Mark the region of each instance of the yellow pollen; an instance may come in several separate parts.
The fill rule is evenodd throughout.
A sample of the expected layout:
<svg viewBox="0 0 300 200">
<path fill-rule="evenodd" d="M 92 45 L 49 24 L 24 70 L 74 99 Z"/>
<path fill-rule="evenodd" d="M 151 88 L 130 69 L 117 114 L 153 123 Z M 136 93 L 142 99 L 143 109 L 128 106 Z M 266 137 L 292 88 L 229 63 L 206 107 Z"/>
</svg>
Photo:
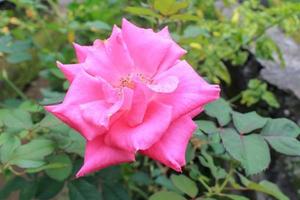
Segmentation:
<svg viewBox="0 0 300 200">
<path fill-rule="evenodd" d="M 120 79 L 120 86 L 123 87 L 127 87 L 133 89 L 134 87 L 134 81 L 133 83 L 131 79 L 128 75 L 127 77 L 123 78 Z"/>
<path fill-rule="evenodd" d="M 140 73 L 137 74 L 138 77 L 141 81 L 142 82 L 147 84 L 152 83 L 152 79 L 149 78 Z"/>
<path fill-rule="evenodd" d="M 120 79 L 119 82 L 119 87 L 127 87 L 129 88 L 134 89 L 135 85 L 135 83 L 132 79 L 133 76 L 134 78 L 134 76 L 138 78 L 142 83 L 147 84 L 152 83 L 153 81 L 153 80 L 147 77 L 140 73 L 138 73 L 134 75 L 130 74 L 127 75 L 127 76 Z"/>
</svg>

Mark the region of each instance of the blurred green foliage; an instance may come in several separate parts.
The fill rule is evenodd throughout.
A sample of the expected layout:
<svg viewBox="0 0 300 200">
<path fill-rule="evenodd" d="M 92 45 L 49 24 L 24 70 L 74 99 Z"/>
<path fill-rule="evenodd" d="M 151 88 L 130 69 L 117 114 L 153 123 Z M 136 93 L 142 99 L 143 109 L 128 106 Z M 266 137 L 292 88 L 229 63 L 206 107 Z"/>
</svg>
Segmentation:
<svg viewBox="0 0 300 200">
<path fill-rule="evenodd" d="M 74 1 L 63 8 L 57 1 L 23 0 L 12 0 L 9 6 L 0 12 L 0 100 L 0 171 L 6 183 L 0 190 L 0 199 L 6 199 L 15 191 L 19 191 L 20 199 L 86 199 L 124 200 L 131 199 L 171 200 L 198 199 L 209 200 L 220 199 L 245 200 L 252 199 L 248 191 L 260 192 L 279 200 L 289 199 L 275 184 L 265 180 L 254 182 L 251 176 L 259 173 L 268 168 L 271 161 L 270 149 L 286 155 L 299 156 L 300 144 L 297 138 L 300 133 L 300 127 L 286 118 L 272 119 L 267 116 L 263 117 L 255 112 L 241 113 L 233 110 L 233 102 L 239 100 L 242 105 L 251 106 L 263 101 L 275 109 L 280 106 L 274 94 L 268 90 L 268 84 L 258 79 L 251 79 L 248 83 L 248 87 L 228 102 L 222 99 L 208 105 L 205 109 L 206 114 L 196 121 L 199 127 L 190 143 L 186 153 L 187 164 L 182 175 L 144 157 L 138 157 L 135 163 L 108 168 L 86 177 L 74 180 L 74 175 L 81 165 L 85 142 L 80 135 L 44 111 L 41 105 L 60 102 L 68 85 L 62 74 L 55 66 L 55 61 L 59 60 L 65 63 L 76 62 L 71 43 L 89 44 L 97 38 L 103 39 L 107 38 L 114 24 L 120 25 L 123 16 L 139 25 L 158 30 L 168 25 L 174 39 L 188 51 L 185 57 L 199 73 L 211 82 L 220 84 L 225 88 L 230 87 L 233 75 L 230 68 L 243 68 L 250 58 L 271 60 L 278 56 L 284 68 L 285 63 L 277 44 L 266 34 L 267 30 L 275 26 L 279 27 L 288 35 L 296 37 L 300 27 L 299 19 L 300 3 L 293 1 L 269 0 L 267 7 L 256 0 L 247 0 L 242 3 L 232 0 L 215 1 L 211 0 L 164 0 L 150 0 L 146 1 L 128 0 L 94 0 Z"/>
</svg>

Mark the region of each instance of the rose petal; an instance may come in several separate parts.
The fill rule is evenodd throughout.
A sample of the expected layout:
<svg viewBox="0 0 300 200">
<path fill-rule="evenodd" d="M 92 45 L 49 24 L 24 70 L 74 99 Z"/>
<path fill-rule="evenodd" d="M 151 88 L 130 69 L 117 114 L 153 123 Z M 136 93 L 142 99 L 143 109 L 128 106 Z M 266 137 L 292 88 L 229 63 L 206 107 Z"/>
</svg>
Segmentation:
<svg viewBox="0 0 300 200">
<path fill-rule="evenodd" d="M 45 106 L 45 109 L 49 112 L 50 112 L 65 123 L 69 125 L 72 128 L 78 131 L 85 139 L 90 140 L 105 132 L 106 130 L 104 126 L 97 126 L 91 123 L 87 123 L 83 117 L 82 116 L 82 111 L 79 107 L 78 105 L 66 104 L 68 105 L 61 104 L 57 105 Z"/>
<path fill-rule="evenodd" d="M 110 103 L 105 100 L 101 100 L 95 101 L 80 105 L 81 113 L 83 117 L 83 118 L 87 123 L 91 123 L 97 126 L 101 127 L 105 127 L 105 132 L 108 128 L 109 130 L 110 125 L 120 117 L 124 112 L 124 111 L 128 111 L 131 107 L 132 105 L 133 91 L 129 89 L 130 90 L 125 89 L 122 95 L 119 100 L 115 101 L 117 102 Z M 101 134 L 100 132 L 97 134 Z"/>
<path fill-rule="evenodd" d="M 191 111 L 188 115 L 192 118 L 196 117 L 198 115 L 202 112 L 203 112 L 204 108 L 204 106 L 201 106 Z"/>
<path fill-rule="evenodd" d="M 165 76 L 167 77 L 163 77 L 155 81 L 155 83 L 150 84 L 146 85 L 152 90 L 158 93 L 171 93 L 175 91 L 177 87 L 179 82 L 177 78 L 178 77 L 172 76 Z"/>
<path fill-rule="evenodd" d="M 159 35 L 167 39 L 172 39 L 170 34 L 169 31 L 168 26 L 165 26 L 163 29 L 156 33 Z"/>
<path fill-rule="evenodd" d="M 98 77 L 100 77 L 112 84 L 116 84 L 121 77 L 118 72 L 115 68 L 113 64 L 111 59 L 107 56 L 106 52 L 105 47 L 103 44 L 102 46 L 97 47 L 94 51 L 89 54 L 85 60 L 84 64 L 83 62 L 84 70 L 86 71 L 93 76 Z"/>
<path fill-rule="evenodd" d="M 82 116 L 82 109 L 80 109 L 80 105 L 104 99 L 107 95 L 107 83 L 103 80 L 95 78 L 84 72 L 82 72 L 76 76 L 71 85 L 62 104 L 49 106 L 46 106 L 45 109 L 50 112 L 70 126 L 80 132 L 86 139 L 91 140 L 99 134 L 103 133 L 106 129 L 102 126 L 98 126 L 92 123 L 88 123 Z M 110 93 L 116 92 L 111 90 Z M 104 87 L 106 90 L 103 90 Z"/>
<path fill-rule="evenodd" d="M 134 161 L 135 157 L 134 153 L 132 153 L 109 146 L 108 146 L 104 143 L 103 138 L 104 137 L 100 136 L 91 141 L 88 141 L 86 147 L 84 163 L 80 170 L 79 171 L 76 175 L 77 178 L 104 168 L 109 166 L 114 165 L 121 163 Z"/>
<path fill-rule="evenodd" d="M 88 49 L 92 47 L 93 46 L 82 46 L 78 44 L 74 43 L 73 42 L 73 47 L 75 51 L 76 56 L 79 63 L 81 63 L 85 61 L 86 57 L 90 50 Z"/>
<path fill-rule="evenodd" d="M 113 65 L 113 66 L 110 67 L 115 67 L 118 72 L 121 76 L 125 76 L 129 74 L 133 71 L 134 71 L 134 63 L 132 59 L 129 54 L 129 52 L 123 38 L 121 30 L 116 26 L 114 26 L 113 29 L 112 33 L 109 39 L 104 43 L 106 51 L 108 58 L 112 61 Z"/>
<path fill-rule="evenodd" d="M 103 46 L 103 41 L 96 39 L 92 45 L 85 46 L 77 44 L 78 43 L 73 43 L 73 47 L 75 51 L 76 56 L 79 63 L 83 63 L 86 60 L 87 56 L 95 51 L 95 48 L 99 48 L 99 47 Z"/>
<path fill-rule="evenodd" d="M 64 75 L 68 80 L 71 83 L 74 79 L 76 75 L 82 72 L 83 68 L 83 67 L 80 63 L 78 64 L 63 64 L 58 61 L 57 60 L 57 65 L 60 70 L 61 70 Z"/>
<path fill-rule="evenodd" d="M 156 73 L 158 68 L 160 64 L 163 60 L 167 53 L 169 48 L 172 44 L 170 40 L 159 36 L 158 34 L 153 32 L 152 29 L 146 29 L 140 28 L 132 24 L 125 19 L 123 19 L 122 24 L 122 31 L 123 37 L 128 48 L 130 54 L 134 62 L 138 72 L 143 74 L 148 77 L 152 77 Z"/>
<path fill-rule="evenodd" d="M 99 100 L 104 98 L 106 94 L 104 92 L 103 88 L 107 89 L 109 86 L 111 89 L 110 93 L 114 93 L 113 89 L 102 79 L 94 77 L 85 72 L 81 72 L 83 73 L 78 74 L 70 86 L 66 95 L 64 99 L 64 104 L 81 104 L 92 101 Z M 109 92 L 107 90 L 106 93 L 108 93 Z"/>
<path fill-rule="evenodd" d="M 135 85 L 134 89 L 134 93 L 132 99 L 132 103 L 131 108 L 127 114 L 127 120 L 129 125 L 132 126 L 136 126 L 141 123 L 142 123 L 147 109 L 153 93 L 143 84 L 139 82 L 135 82 L 134 85 Z"/>
<path fill-rule="evenodd" d="M 219 98 L 220 88 L 216 85 L 210 85 L 198 75 L 190 65 L 185 61 L 181 61 L 173 67 L 166 71 L 154 77 L 159 79 L 163 77 L 175 76 L 179 79 L 179 83 L 176 89 L 173 93 L 159 93 L 156 98 L 156 100 L 165 104 L 173 107 L 173 120 L 188 113 L 194 110 L 199 107 L 204 105 L 218 98 Z"/>
<path fill-rule="evenodd" d="M 159 140 L 162 135 L 167 129 L 171 121 L 171 117 L 172 111 L 171 107 L 160 103 L 155 102 L 151 102 L 148 108 L 144 117 L 143 123 L 140 124 L 134 127 L 128 126 L 128 121 L 125 117 L 116 121 L 112 126 L 106 135 L 105 141 L 108 145 L 112 145 L 125 150 L 134 152 L 138 150 L 150 148 L 149 147 Z"/>
<path fill-rule="evenodd" d="M 161 30 L 158 34 L 163 37 L 170 40 L 172 44 L 169 48 L 167 53 L 162 62 L 161 62 L 157 73 L 160 73 L 168 69 L 174 65 L 185 53 L 186 55 L 186 50 L 185 50 L 179 46 L 176 42 L 174 42 L 170 34 L 167 26 Z"/>
<path fill-rule="evenodd" d="M 196 126 L 189 116 L 184 116 L 180 118 L 172 122 L 172 123 L 168 129 L 163 135 L 159 141 L 153 145 L 148 149 L 141 151 L 141 153 L 146 155 L 154 159 L 179 172 L 181 172 L 181 167 L 185 165 L 185 154 L 187 146 L 189 140 L 196 128 Z"/>
<path fill-rule="evenodd" d="M 97 100 L 99 101 L 95 101 L 80 105 L 81 113 L 85 121 L 93 124 L 96 126 L 102 126 L 106 128 L 106 129 L 109 128 L 109 120 L 110 118 L 113 114 L 115 114 L 110 112 L 110 107 L 112 107 L 112 104 L 108 103 L 104 100 Z"/>
<path fill-rule="evenodd" d="M 112 84 L 117 85 L 119 80 L 124 77 L 131 73 L 134 69 L 134 64 L 130 56 L 126 45 L 124 41 L 123 42 L 123 37 L 120 29 L 116 26 L 114 26 L 112 33 L 109 39 L 104 42 L 100 41 L 95 41 L 93 46 L 88 49 L 90 50 L 85 51 L 86 55 L 83 64 L 86 71 L 94 76 L 99 76 L 103 78 Z"/>
</svg>

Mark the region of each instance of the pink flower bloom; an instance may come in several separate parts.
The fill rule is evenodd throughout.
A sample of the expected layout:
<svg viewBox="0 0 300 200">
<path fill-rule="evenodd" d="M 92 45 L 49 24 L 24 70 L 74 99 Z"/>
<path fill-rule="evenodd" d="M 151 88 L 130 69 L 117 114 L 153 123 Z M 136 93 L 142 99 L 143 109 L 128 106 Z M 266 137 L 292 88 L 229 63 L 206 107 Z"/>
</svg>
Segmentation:
<svg viewBox="0 0 300 200">
<path fill-rule="evenodd" d="M 220 90 L 217 85 L 210 85 L 200 77 L 186 61 L 180 59 L 186 52 L 171 39 L 167 27 L 157 33 L 150 29 L 144 29 L 137 27 L 124 19 L 122 25 L 122 30 L 115 25 L 109 39 L 104 41 L 96 40 L 92 46 L 81 46 L 74 43 L 78 64 L 57 64 L 70 83 L 70 87 L 62 104 L 46 106 L 46 110 L 52 113 L 61 120 L 82 134 L 87 141 L 84 164 L 77 174 L 78 177 L 118 163 L 135 161 L 135 153 L 139 152 L 161 162 L 179 172 L 185 164 L 185 152 L 187 144 L 196 127 L 191 118 L 203 111 L 204 105 L 218 98 Z"/>
</svg>

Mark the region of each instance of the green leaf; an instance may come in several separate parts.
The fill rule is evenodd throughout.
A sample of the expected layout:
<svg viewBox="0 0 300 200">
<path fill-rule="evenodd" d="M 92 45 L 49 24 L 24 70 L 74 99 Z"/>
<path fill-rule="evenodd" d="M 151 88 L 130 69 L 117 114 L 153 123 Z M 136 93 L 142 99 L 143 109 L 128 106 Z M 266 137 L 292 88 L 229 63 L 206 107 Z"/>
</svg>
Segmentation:
<svg viewBox="0 0 300 200">
<path fill-rule="evenodd" d="M 10 49 L 9 53 L 13 53 L 12 54 L 26 51 L 27 50 L 31 47 L 32 44 L 30 40 L 19 40 L 15 41 L 11 46 L 10 44 Z"/>
<path fill-rule="evenodd" d="M 216 126 L 214 122 L 205 120 L 198 120 L 196 121 L 195 121 L 198 126 L 199 129 L 208 134 L 212 134 L 218 132 L 218 128 Z"/>
<path fill-rule="evenodd" d="M 151 196 L 150 196 L 149 200 L 186 200 L 185 198 L 178 194 L 174 192 L 165 191 L 161 191 L 156 193 Z"/>
<path fill-rule="evenodd" d="M 246 52 L 240 51 L 236 53 L 236 56 L 234 56 L 232 61 L 231 61 L 234 66 L 239 66 L 237 65 L 241 66 L 242 65 L 247 61 L 249 54 L 248 52 Z"/>
<path fill-rule="evenodd" d="M 273 52 L 274 53 L 276 53 L 279 59 L 281 66 L 283 67 L 285 66 L 285 62 L 283 58 L 282 53 L 280 50 L 280 49 L 274 40 L 270 37 L 263 36 L 257 40 L 256 45 L 255 53 L 258 58 L 260 58 L 270 60 L 274 60 Z"/>
<path fill-rule="evenodd" d="M 49 114 L 45 116 L 45 118 L 38 124 L 41 128 L 42 127 L 46 128 L 50 130 L 51 138 L 52 136 L 55 140 L 58 147 L 69 153 L 75 153 L 81 156 L 83 156 L 84 152 L 85 142 L 84 138 L 78 133 L 66 125 L 64 124 L 51 114 Z"/>
<path fill-rule="evenodd" d="M 0 119 L 5 126 L 7 127 L 7 131 L 15 133 L 21 131 L 25 129 L 30 129 L 33 125 L 31 117 L 31 115 L 27 112 L 23 110 L 19 109 L 4 109 L 0 110 Z"/>
<path fill-rule="evenodd" d="M 56 181 L 55 180 L 50 178 L 46 176 L 42 176 L 38 181 L 38 188 L 36 194 L 36 198 L 42 200 L 52 199 L 55 196 L 62 190 L 64 186 L 64 182 Z"/>
<path fill-rule="evenodd" d="M 203 27 L 202 27 L 191 25 L 186 28 L 185 27 L 184 33 L 184 37 L 187 38 L 194 38 L 200 35 L 202 36 L 209 37 L 210 35 L 209 30 L 208 30 Z"/>
<path fill-rule="evenodd" d="M 1 162 L 6 163 L 13 157 L 15 151 L 21 144 L 19 138 L 12 136 L 13 137 L 9 137 L 2 146 L 0 150 L 0 154 Z"/>
<path fill-rule="evenodd" d="M 189 172 L 189 174 L 188 174 L 191 179 L 196 180 L 201 176 L 201 173 L 199 169 L 198 164 L 192 164 L 186 167 L 186 168 Z"/>
<path fill-rule="evenodd" d="M 245 187 L 246 187 L 249 189 L 260 192 L 270 195 L 279 200 L 289 200 L 289 198 L 281 192 L 277 185 L 268 181 L 264 180 L 259 183 L 256 183 L 249 180 L 245 177 L 240 174 L 239 174 L 241 181 Z"/>
<path fill-rule="evenodd" d="M 3 132 L 2 134 L 1 132 L 0 139 L 0 146 L 5 143 L 6 143 L 7 139 L 8 141 L 10 137 L 11 139 L 11 134 Z"/>
<path fill-rule="evenodd" d="M 34 113 L 39 112 L 43 110 L 43 107 L 34 102 L 30 101 L 24 101 L 19 107 L 19 108 L 28 112 L 32 112 Z"/>
<path fill-rule="evenodd" d="M 10 53 L 10 47 L 9 47 L 11 43 L 12 37 L 9 35 L 4 35 L 6 36 L 1 36 L 0 39 L 0 52 L 9 53 Z"/>
<path fill-rule="evenodd" d="M 95 186 L 88 182 L 82 179 L 77 179 L 79 180 L 75 180 L 68 183 L 69 192 L 69 196 L 70 200 L 96 200 L 94 199 L 101 200 L 102 198 L 102 197 L 100 193 Z"/>
<path fill-rule="evenodd" d="M 158 18 L 161 16 L 150 9 L 141 7 L 137 7 L 129 6 L 130 7 L 126 7 L 125 10 L 127 12 L 134 15 L 143 16 L 149 16 Z"/>
<path fill-rule="evenodd" d="M 260 116 L 254 111 L 252 112 L 247 113 L 241 114 L 243 113 L 234 112 L 232 113 L 233 121 L 234 124 L 237 129 L 240 133 L 249 133 L 257 129 L 261 128 L 266 124 L 267 120 L 267 119 Z"/>
<path fill-rule="evenodd" d="M 98 21 L 90 21 L 85 23 L 85 27 L 86 27 L 94 31 L 107 30 L 111 30 L 111 27 L 106 23 L 102 21 L 96 20 Z"/>
<path fill-rule="evenodd" d="M 248 175 L 250 175 L 258 173 L 267 168 L 270 162 L 270 154 L 268 146 L 264 140 L 260 135 L 254 134 L 246 136 L 240 135 L 233 129 L 228 128 L 223 130 L 220 134 L 225 148 L 228 153 L 235 159 L 239 161 L 245 169 Z"/>
<path fill-rule="evenodd" d="M 187 8 L 188 4 L 188 2 L 186 1 L 182 1 L 180 2 L 175 2 L 172 6 L 170 10 L 168 11 L 168 15 L 172 15 L 176 13 L 182 9 Z"/>
<path fill-rule="evenodd" d="M 8 181 L 5 185 L 0 188 L 0 199 L 7 199 L 11 193 L 15 191 L 20 189 L 26 185 L 26 180 L 24 178 L 20 177 L 14 177 L 13 179 Z"/>
<path fill-rule="evenodd" d="M 273 148 L 277 151 L 284 154 L 294 156 L 300 156 L 300 143 L 296 138 L 284 137 L 278 137 L 274 136 L 276 137 L 265 137 L 265 138 L 272 147 Z"/>
<path fill-rule="evenodd" d="M 50 163 L 52 164 L 47 164 L 39 167 L 33 168 L 29 168 L 25 170 L 28 173 L 35 173 L 48 169 L 57 169 L 66 167 L 66 165 L 61 163 Z"/>
<path fill-rule="evenodd" d="M 201 152 L 202 156 L 199 156 L 200 163 L 204 166 L 210 169 L 210 171 L 214 178 L 218 180 L 226 177 L 226 172 L 223 168 L 216 166 L 213 159 L 211 155 L 207 153 L 205 148 L 202 148 Z"/>
<path fill-rule="evenodd" d="M 218 199 L 208 197 L 208 198 L 205 197 L 203 198 L 200 197 L 194 200 L 216 200 Z"/>
<path fill-rule="evenodd" d="M 30 60 L 32 59 L 32 57 L 28 52 L 24 51 L 20 52 L 15 52 L 8 55 L 10 56 L 7 56 L 7 62 L 10 63 L 14 64 Z"/>
<path fill-rule="evenodd" d="M 77 132 L 69 128 L 69 132 L 68 130 L 67 135 L 68 136 L 64 137 L 65 142 L 67 139 L 68 143 L 68 144 L 58 146 L 61 148 L 65 150 L 66 152 L 71 153 L 75 153 L 81 156 L 83 156 L 84 155 L 85 141 L 83 137 Z"/>
<path fill-rule="evenodd" d="M 139 185 L 149 185 L 151 182 L 151 180 L 148 174 L 144 172 L 140 171 L 139 171 L 135 173 L 134 173 L 131 178 L 133 181 Z"/>
<path fill-rule="evenodd" d="M 122 181 L 122 173 L 120 167 L 121 166 L 113 166 L 104 169 L 97 173 L 102 180 L 103 180 L 102 183 L 101 187 L 102 189 L 103 199 L 108 200 L 130 200 L 130 195 L 129 197 L 128 190 L 124 187 L 124 183 Z"/>
<path fill-rule="evenodd" d="M 130 200 L 130 195 L 129 197 L 128 191 L 124 186 L 124 184 L 120 182 L 109 182 L 107 181 L 102 185 L 103 189 L 103 199 L 108 200 Z"/>
<path fill-rule="evenodd" d="M 287 119 L 281 118 L 283 119 L 273 119 L 269 120 L 267 124 L 262 131 L 261 134 L 274 149 L 279 152 L 284 154 L 291 155 L 299 156 L 300 154 L 300 142 L 295 138 L 299 135 L 300 131 L 300 128 L 293 122 Z"/>
<path fill-rule="evenodd" d="M 268 105 L 269 105 L 276 108 L 280 107 L 280 106 L 276 98 L 273 93 L 267 90 L 267 84 L 257 79 L 252 79 L 248 82 L 248 86 L 247 90 L 242 91 L 242 97 L 241 102 L 242 104 L 246 104 L 248 106 L 255 104 L 261 100 L 265 101 Z"/>
<path fill-rule="evenodd" d="M 19 196 L 20 196 L 19 200 L 30 200 L 34 199 L 35 194 L 37 190 L 38 185 L 37 184 L 35 181 L 30 181 L 23 185 Z"/>
<path fill-rule="evenodd" d="M 104 183 L 116 182 L 120 181 L 122 178 L 122 172 L 120 166 L 113 166 L 103 169 L 100 171 L 98 173 L 101 178 L 102 179 L 106 182 Z"/>
<path fill-rule="evenodd" d="M 277 185 L 276 185 L 273 183 L 266 180 L 264 180 L 262 181 L 258 184 L 264 188 L 263 190 L 279 200 L 289 200 L 289 198 L 281 192 Z"/>
<path fill-rule="evenodd" d="M 169 180 L 166 176 L 160 175 L 162 176 L 158 176 L 155 180 L 155 183 L 160 185 L 169 190 L 176 191 L 180 192 L 174 185 L 170 179 Z"/>
<path fill-rule="evenodd" d="M 279 102 L 277 101 L 276 97 L 273 93 L 269 91 L 265 91 L 262 95 L 262 99 L 269 105 L 275 108 L 279 108 L 280 106 Z"/>
<path fill-rule="evenodd" d="M 188 3 L 184 1 L 180 2 L 176 2 L 176 0 L 166 0 L 162 1 L 158 0 L 154 0 L 154 8 L 164 15 L 171 15 L 176 13 L 180 10 L 187 7 L 188 5 Z"/>
<path fill-rule="evenodd" d="M 230 114 L 232 110 L 228 102 L 227 102 L 222 98 L 219 99 L 205 106 L 205 110 L 206 114 L 212 117 L 217 118 L 218 121 L 221 126 L 225 126 L 226 125 L 230 122 L 231 118 Z"/>
<path fill-rule="evenodd" d="M 55 76 L 60 79 L 63 79 L 64 81 L 65 77 L 64 74 L 57 68 L 52 68 L 48 70 Z"/>
<path fill-rule="evenodd" d="M 68 127 L 64 125 L 64 124 L 51 114 L 47 114 L 40 122 L 38 125 L 41 127 L 46 128 L 52 129 L 59 131 L 60 129 L 64 129 L 61 131 L 65 131 L 67 128 Z M 62 127 L 62 128 L 60 127 L 61 125 Z"/>
<path fill-rule="evenodd" d="M 236 200 L 251 200 L 248 198 L 243 196 L 230 194 L 225 194 L 221 196 L 225 196 L 229 198 L 229 199 Z"/>
<path fill-rule="evenodd" d="M 49 158 L 48 161 L 53 164 L 60 164 L 63 166 L 60 168 L 50 168 L 45 171 L 48 176 L 56 180 L 61 181 L 62 181 L 69 177 L 72 171 L 72 162 L 70 158 L 66 154 L 62 154 L 60 155 L 56 155 Z"/>
<path fill-rule="evenodd" d="M 283 118 L 279 118 L 277 119 L 272 119 L 268 121 L 268 122 L 261 132 L 262 135 L 265 136 L 277 136 L 296 137 L 300 134 L 300 129 L 297 124 L 296 125 L 293 121 Z"/>
<path fill-rule="evenodd" d="M 41 89 L 41 92 L 44 97 L 45 98 L 41 101 L 40 102 L 41 105 L 56 104 L 57 104 L 63 101 L 65 94 L 58 92 L 51 91 L 46 89 Z"/>
<path fill-rule="evenodd" d="M 189 21 L 199 21 L 200 19 L 200 18 L 194 15 L 188 14 L 175 14 L 177 15 L 173 15 L 168 19 L 173 20 Z"/>
<path fill-rule="evenodd" d="M 198 192 L 198 189 L 196 183 L 186 176 L 184 175 L 171 175 L 171 179 L 174 185 L 181 191 L 187 194 L 192 198 L 196 196 Z"/>
<path fill-rule="evenodd" d="M 211 135 L 214 137 L 210 137 L 209 144 L 213 150 L 214 154 L 219 155 L 223 154 L 225 151 L 224 145 L 221 143 L 221 139 L 219 134 L 213 134 L 215 135 Z M 215 138 L 218 139 L 220 140 L 218 142 L 214 142 Z"/>
<path fill-rule="evenodd" d="M 160 12 L 165 15 L 167 15 L 170 8 L 175 2 L 176 4 L 176 0 L 168 0 L 162 1 L 158 0 L 154 0 L 154 8 Z"/>
<path fill-rule="evenodd" d="M 53 145 L 52 141 L 51 141 L 47 139 L 35 139 L 30 142 L 17 148 L 12 156 L 11 160 L 9 162 L 23 168 L 32 168 L 39 167 L 44 164 L 44 157 L 52 153 L 54 149 L 54 145 Z"/>
<path fill-rule="evenodd" d="M 188 163 L 192 161 L 194 159 L 195 155 L 195 150 L 192 145 L 193 144 L 189 143 L 186 150 L 185 157 L 186 159 L 186 163 Z"/>
<path fill-rule="evenodd" d="M 216 68 L 214 72 L 216 76 L 220 78 L 222 80 L 229 85 L 231 84 L 231 76 L 227 68 L 223 62 L 221 61 L 217 62 L 215 62 L 215 66 L 214 67 Z"/>
</svg>

